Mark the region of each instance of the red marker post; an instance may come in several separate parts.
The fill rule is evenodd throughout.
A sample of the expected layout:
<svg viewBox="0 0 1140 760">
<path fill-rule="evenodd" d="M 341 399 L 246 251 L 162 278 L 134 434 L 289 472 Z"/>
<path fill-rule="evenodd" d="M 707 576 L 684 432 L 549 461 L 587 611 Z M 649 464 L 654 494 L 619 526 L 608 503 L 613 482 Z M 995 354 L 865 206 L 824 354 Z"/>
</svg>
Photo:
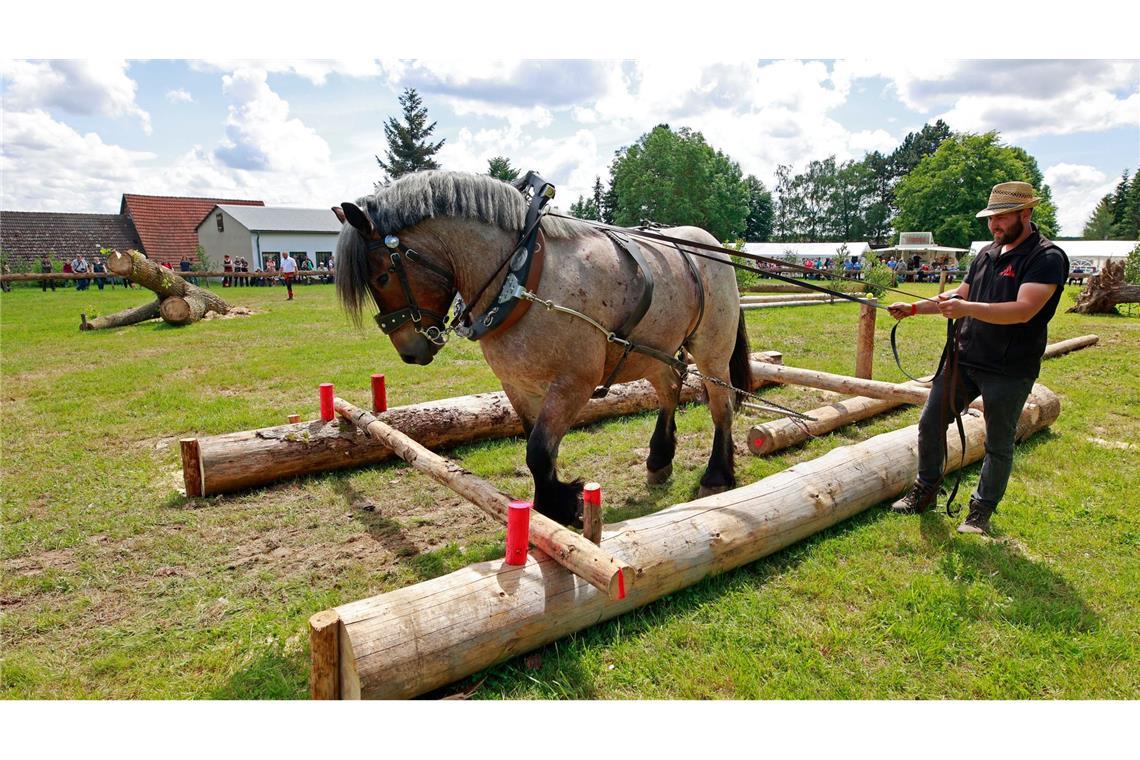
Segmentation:
<svg viewBox="0 0 1140 760">
<path fill-rule="evenodd" d="M 383 412 L 387 410 L 387 400 L 384 374 L 371 374 L 372 403 L 373 407 L 372 411 L 374 414 Z"/>
<path fill-rule="evenodd" d="M 590 482 L 584 485 L 582 494 L 583 502 L 582 533 L 585 538 L 595 544 L 600 544 L 602 525 L 602 493 L 600 483 Z"/>
<path fill-rule="evenodd" d="M 322 420 L 326 422 L 332 421 L 335 417 L 334 404 L 334 387 L 332 383 L 321 383 L 319 387 L 320 415 Z"/>
<path fill-rule="evenodd" d="M 532 505 L 529 501 L 516 500 L 509 503 L 506 542 L 505 563 L 509 565 L 524 565 L 527 559 L 529 544 L 529 522 Z"/>
</svg>

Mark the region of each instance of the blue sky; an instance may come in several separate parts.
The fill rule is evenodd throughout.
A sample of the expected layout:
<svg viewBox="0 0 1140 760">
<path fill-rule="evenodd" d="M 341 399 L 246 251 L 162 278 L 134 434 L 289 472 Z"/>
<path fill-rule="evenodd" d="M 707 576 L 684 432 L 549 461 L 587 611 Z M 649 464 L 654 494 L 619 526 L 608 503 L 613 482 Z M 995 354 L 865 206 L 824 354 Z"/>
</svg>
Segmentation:
<svg viewBox="0 0 1140 760">
<path fill-rule="evenodd" d="M 365 194 L 381 175 L 373 156 L 384 151 L 383 121 L 398 112 L 397 95 L 408 85 L 419 91 L 445 145 L 438 157 L 444 168 L 485 172 L 489 157 L 505 154 L 518 169 L 536 169 L 557 185 L 562 207 L 589 190 L 596 175 L 606 178 L 612 156 L 658 123 L 691 127 L 771 187 L 776 166 L 784 162 L 798 169 L 814 158 L 860 159 L 868 150 L 892 151 L 907 133 L 941 117 L 959 132 L 995 130 L 1036 157 L 1057 202 L 1063 234 L 1076 235 L 1099 198 L 1140 164 L 1140 64 L 1134 60 L 932 60 L 916 53 L 925 43 L 872 59 L 842 33 L 805 47 L 835 49 L 835 56 L 741 56 L 742 45 L 684 47 L 690 54 L 665 57 L 658 48 L 629 51 L 586 45 L 570 60 L 538 60 L 539 44 L 519 45 L 520 58 L 501 58 L 511 44 L 486 45 L 454 23 L 443 36 L 442 59 L 406 54 L 432 51 L 415 38 L 400 46 L 364 44 L 391 57 L 314 60 L 260 57 L 276 48 L 328 55 L 329 30 L 321 47 L 294 42 L 245 46 L 240 30 L 217 51 L 204 48 L 181 59 L 156 58 L 145 48 L 138 59 L 104 57 L 104 44 L 91 50 L 87 35 L 61 45 L 52 38 L 24 41 L 18 21 L 2 34 L 29 56 L 0 61 L 0 85 L 3 89 L 2 208 L 10 210 L 116 212 L 122 192 L 262 199 L 270 204 L 324 207 Z M 376 37 L 399 36 L 397 26 L 384 33 L 379 14 Z M 778 46 L 756 45 L 756 52 L 780 51 Z M 255 57 L 227 57 L 236 48 Z"/>
</svg>

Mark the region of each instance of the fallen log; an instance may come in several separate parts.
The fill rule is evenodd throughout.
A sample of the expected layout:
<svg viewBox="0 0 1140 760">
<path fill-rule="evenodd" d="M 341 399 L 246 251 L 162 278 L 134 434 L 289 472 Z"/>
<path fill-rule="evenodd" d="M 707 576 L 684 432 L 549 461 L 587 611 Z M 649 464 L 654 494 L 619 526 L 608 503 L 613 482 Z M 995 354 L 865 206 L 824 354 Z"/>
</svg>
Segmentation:
<svg viewBox="0 0 1140 760">
<path fill-rule="evenodd" d="M 85 314 L 81 314 L 81 321 L 80 330 L 82 331 L 120 327 L 154 319 L 160 317 L 161 301 L 157 300 L 146 304 L 109 315 L 87 319 Z"/>
<path fill-rule="evenodd" d="M 818 305 L 824 305 L 836 303 L 851 303 L 844 299 L 839 300 L 825 299 L 801 299 L 777 302 L 753 302 L 741 304 L 741 309 L 746 310 L 752 310 L 770 308 L 788 307 Z"/>
<path fill-rule="evenodd" d="M 845 399 L 807 412 L 815 421 L 801 422 L 783 418 L 756 425 L 750 429 L 747 439 L 748 448 L 753 455 L 764 456 L 802 443 L 812 437 L 826 434 L 846 425 L 881 414 L 909 402 L 896 399 L 859 396 Z M 1049 359 L 1093 345 L 1099 340 L 1097 335 L 1086 335 L 1051 344 L 1045 349 L 1044 358 Z M 930 385 L 907 382 L 899 385 L 919 393 Z"/>
<path fill-rule="evenodd" d="M 160 316 L 169 324 L 180 326 L 198 321 L 208 312 L 227 314 L 230 309 L 229 304 L 217 295 L 188 282 L 172 270 L 160 266 L 137 251 L 132 250 L 125 253 L 116 250 L 107 256 L 107 264 L 110 275 L 122 277 L 150 289 L 159 297 L 158 314 L 148 317 L 151 307 L 129 310 L 105 317 L 88 320 L 81 314 L 81 331 L 124 325 Z"/>
<path fill-rule="evenodd" d="M 835 297 L 825 293 L 811 292 L 805 293 L 765 295 L 741 295 L 740 300 L 741 304 L 768 303 L 776 303 L 794 301 L 830 301 L 835 300 Z"/>
<path fill-rule="evenodd" d="M 799 293 L 816 292 L 807 287 L 791 283 L 771 281 L 757 284 L 743 289 L 744 293 Z M 866 286 L 862 283 L 853 283 L 849 282 L 844 286 L 855 292 L 864 292 Z M 819 284 L 823 281 L 813 281 L 813 284 Z"/>
<path fill-rule="evenodd" d="M 333 401 L 335 410 L 363 431 L 380 440 L 411 466 L 447 486 L 506 526 L 510 499 L 485 481 L 429 450 L 398 431 L 378 420 L 368 412 L 337 398 Z M 613 600 L 625 598 L 627 590 L 628 567 L 618 562 L 584 537 L 536 512 L 531 513 L 529 523 L 529 542 L 544 552 L 565 568 L 600 590 Z"/>
<path fill-rule="evenodd" d="M 1089 278 L 1078 296 L 1076 303 L 1068 312 L 1086 314 L 1113 314 L 1118 313 L 1115 307 L 1122 303 L 1140 303 L 1140 285 L 1126 283 L 1124 279 L 1124 260 L 1109 260 L 1098 273 Z"/>
<path fill-rule="evenodd" d="M 767 364 L 753 361 L 752 372 L 754 378 L 776 383 L 799 385 L 843 393 L 857 393 L 864 396 L 875 398 L 893 399 L 904 403 L 924 403 L 927 394 L 925 390 L 896 384 L 780 365 Z"/>
<path fill-rule="evenodd" d="M 916 425 L 833 451 L 745 487 L 673 506 L 647 516 L 607 526 L 601 544 L 612 556 L 637 568 L 637 577 L 625 600 L 614 602 L 540 553 L 531 556 L 523 567 L 490 562 L 476 564 L 436 579 L 335 608 L 336 625 L 326 611 L 313 617 L 311 642 L 313 662 L 336 674 L 334 683 L 312 691 L 314 697 L 336 693 L 342 698 L 409 698 L 437 688 L 638 607 L 706 578 L 757 560 L 896 495 L 911 484 L 917 471 Z M 1061 411 L 1058 396 L 1038 384 L 1024 408 L 1018 426 L 1018 440 L 1050 425 Z M 985 426 L 978 412 L 965 414 L 966 463 L 984 456 Z M 962 449 L 956 431 L 947 437 L 949 467 L 958 467 Z"/>
<path fill-rule="evenodd" d="M 187 456 L 183 448 L 183 474 L 187 496 L 196 497 L 227 493 L 291 478 L 345 468 L 376 464 L 393 458 L 393 451 L 380 441 L 363 436 L 354 426 L 313 421 L 192 439 L 197 442 L 195 459 Z M 440 400 L 392 408 L 377 418 L 428 448 L 433 449 L 522 434 L 522 424 L 502 391 Z M 615 385 L 605 399 L 590 399 L 574 424 L 581 426 L 612 417 L 657 409 L 657 395 L 647 380 Z M 682 387 L 682 404 L 702 400 L 704 391 L 700 381 L 688 375 Z M 780 352 L 753 353 L 753 364 L 783 361 Z"/>
</svg>

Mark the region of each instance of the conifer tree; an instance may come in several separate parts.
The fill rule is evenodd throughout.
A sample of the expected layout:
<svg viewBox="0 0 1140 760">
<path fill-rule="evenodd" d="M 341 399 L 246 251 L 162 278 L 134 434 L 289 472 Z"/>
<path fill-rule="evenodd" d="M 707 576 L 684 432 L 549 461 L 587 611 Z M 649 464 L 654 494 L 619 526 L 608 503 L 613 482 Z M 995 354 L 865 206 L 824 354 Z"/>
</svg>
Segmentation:
<svg viewBox="0 0 1140 760">
<path fill-rule="evenodd" d="M 436 122 L 427 125 L 427 110 L 415 89 L 407 87 L 398 99 L 403 111 L 403 124 L 394 117 L 389 117 L 384 127 L 388 147 L 385 161 L 376 155 L 377 164 L 386 172 L 385 184 L 391 180 L 412 172 L 429 169 L 439 169 L 439 164 L 432 158 L 444 144 L 445 139 L 433 144 L 429 139 L 436 128 Z"/>
<path fill-rule="evenodd" d="M 496 156 L 488 160 L 488 173 L 490 176 L 508 183 L 516 180 L 519 174 L 519 170 L 511 166 L 509 159 L 503 156 Z"/>
</svg>

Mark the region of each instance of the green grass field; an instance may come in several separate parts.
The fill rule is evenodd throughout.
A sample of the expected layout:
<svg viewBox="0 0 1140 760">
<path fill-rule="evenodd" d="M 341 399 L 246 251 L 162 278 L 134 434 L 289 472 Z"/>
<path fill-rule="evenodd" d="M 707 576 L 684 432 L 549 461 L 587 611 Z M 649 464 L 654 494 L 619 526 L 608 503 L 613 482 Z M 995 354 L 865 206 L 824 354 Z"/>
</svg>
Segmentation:
<svg viewBox="0 0 1140 760">
<path fill-rule="evenodd" d="M 47 292 L 22 286 L 0 296 L 2 539 L 2 694 L 9 699 L 294 699 L 307 697 L 309 615 L 502 554 L 504 530 L 450 492 L 400 463 L 289 482 L 241 494 L 199 499 L 183 497 L 177 439 L 281 424 L 291 412 L 316 417 L 318 383 L 334 382 L 340 395 L 366 406 L 370 373 L 385 372 L 392 406 L 498 388 L 475 345 L 453 342 L 428 369 L 403 365 L 378 329 L 352 329 L 338 308 L 330 285 L 300 286 L 292 303 L 278 287 L 218 291 L 256 314 L 173 329 L 159 322 L 80 334 L 79 313 L 104 314 L 140 304 L 150 296 L 136 289 Z M 512 660 L 446 690 L 455 692 L 481 682 L 474 698 L 693 699 L 1135 699 L 1140 696 L 1140 423 L 1140 318 L 1059 314 L 1051 325 L 1050 341 L 1096 332 L 1100 345 L 1044 363 L 1041 381 L 1062 396 L 1062 414 L 1054 427 L 1021 445 L 993 539 L 959 536 L 947 516 L 899 517 L 877 507 L 792 547 L 542 649 L 540 661 Z M 643 464 L 655 416 L 647 414 L 573 431 L 561 446 L 560 471 L 604 483 L 608 520 L 626 519 L 692 498 L 711 443 L 711 423 L 703 407 L 681 411 L 674 479 L 665 488 L 646 489 Z M 842 305 L 749 311 L 752 350 L 779 349 L 789 365 L 850 374 L 853 370 L 857 307 Z M 738 455 L 737 478 L 748 483 L 844 444 L 916 422 L 919 412 L 908 407 L 766 459 Z M 524 443 L 517 439 L 464 447 L 446 453 L 512 495 L 529 495 Z M 940 353 L 944 322 L 933 318 L 907 321 L 900 331 L 909 371 L 929 373 Z M 880 313 L 874 377 L 902 381 L 889 355 L 889 318 Z M 780 387 L 764 395 L 803 410 L 818 406 L 823 393 Z M 747 412 L 736 420 L 738 450 L 750 423 L 761 418 Z M 967 469 L 962 489 L 972 488 L 979 470 Z M 910 286 L 929 296 L 936 286 Z"/>
</svg>

